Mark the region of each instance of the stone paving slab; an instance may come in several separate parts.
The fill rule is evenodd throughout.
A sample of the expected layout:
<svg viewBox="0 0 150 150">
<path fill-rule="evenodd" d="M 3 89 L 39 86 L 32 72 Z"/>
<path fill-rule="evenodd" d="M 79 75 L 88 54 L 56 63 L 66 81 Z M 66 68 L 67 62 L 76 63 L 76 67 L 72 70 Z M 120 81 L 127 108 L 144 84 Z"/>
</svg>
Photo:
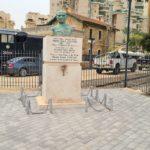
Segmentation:
<svg viewBox="0 0 150 150">
<path fill-rule="evenodd" d="M 18 101 L 19 96 L 19 92 L 9 93 L 0 93 L 0 150 L 150 150 L 150 97 L 145 96 L 140 93 L 136 92 L 126 89 L 100 89 L 100 94 L 102 98 L 105 92 L 109 97 L 113 98 L 114 102 L 114 107 L 112 112 L 106 109 L 100 112 L 97 112 L 90 108 L 86 114 L 83 108 L 60 108 L 54 109 L 54 113 L 52 114 L 47 113 L 45 114 L 27 115 L 20 101 Z"/>
</svg>

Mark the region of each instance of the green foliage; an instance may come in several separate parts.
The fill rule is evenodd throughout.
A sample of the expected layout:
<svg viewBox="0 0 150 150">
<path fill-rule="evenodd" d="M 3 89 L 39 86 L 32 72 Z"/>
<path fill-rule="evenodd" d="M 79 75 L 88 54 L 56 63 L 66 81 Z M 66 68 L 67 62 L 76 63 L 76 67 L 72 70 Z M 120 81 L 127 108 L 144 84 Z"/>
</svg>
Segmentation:
<svg viewBox="0 0 150 150">
<path fill-rule="evenodd" d="M 133 34 L 130 36 L 129 45 L 132 51 L 138 51 L 136 50 L 140 49 L 142 38 L 143 40 L 143 36 L 141 34 L 135 33 L 137 34 Z"/>
<path fill-rule="evenodd" d="M 140 32 L 136 29 L 132 30 L 130 33 L 129 46 L 130 50 L 135 51 L 139 50 L 142 46 L 143 51 L 145 51 L 150 52 L 150 34 L 145 34 L 147 33 Z M 124 28 L 122 31 L 124 34 L 125 35 L 127 35 L 127 28 Z M 124 43 L 126 43 L 126 37 L 124 37 Z"/>
<path fill-rule="evenodd" d="M 147 51 L 150 52 L 150 34 L 145 34 L 143 37 L 143 38 L 141 42 L 142 48 Z"/>
</svg>

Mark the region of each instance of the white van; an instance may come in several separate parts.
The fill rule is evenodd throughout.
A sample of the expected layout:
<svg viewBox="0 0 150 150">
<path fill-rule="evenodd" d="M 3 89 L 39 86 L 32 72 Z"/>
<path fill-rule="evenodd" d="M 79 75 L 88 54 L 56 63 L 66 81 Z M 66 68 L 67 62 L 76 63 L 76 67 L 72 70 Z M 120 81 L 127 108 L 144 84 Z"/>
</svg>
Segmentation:
<svg viewBox="0 0 150 150">
<path fill-rule="evenodd" d="M 123 70 L 125 69 L 126 59 L 126 52 L 124 51 L 111 51 L 113 52 L 109 52 L 105 54 L 99 55 L 97 55 L 94 59 L 93 69 L 94 67 L 99 75 L 104 70 L 108 71 L 112 70 L 114 74 L 117 74 L 121 71 L 119 70 Z M 136 59 L 132 57 L 134 53 L 132 52 L 128 52 L 128 60 L 127 69 L 129 69 L 132 71 L 130 72 L 135 72 L 135 71 L 137 67 Z"/>
</svg>

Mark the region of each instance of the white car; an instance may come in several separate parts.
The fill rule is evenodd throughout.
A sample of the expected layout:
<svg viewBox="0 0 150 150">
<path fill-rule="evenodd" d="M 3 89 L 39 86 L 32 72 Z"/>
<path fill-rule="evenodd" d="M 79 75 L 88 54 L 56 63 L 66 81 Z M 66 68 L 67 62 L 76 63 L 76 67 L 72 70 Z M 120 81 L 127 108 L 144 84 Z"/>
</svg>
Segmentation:
<svg viewBox="0 0 150 150">
<path fill-rule="evenodd" d="M 114 74 L 117 74 L 121 71 L 119 70 L 123 70 L 125 69 L 126 61 L 126 52 L 124 51 L 114 51 L 101 55 L 97 55 L 94 59 L 93 69 L 94 67 L 99 75 L 104 70 L 108 71 L 112 70 Z M 128 52 L 128 60 L 127 69 L 129 69 L 132 71 L 130 72 L 135 72 L 135 71 L 137 67 L 136 59 L 132 56 L 134 56 L 134 53 L 132 52 Z"/>
</svg>

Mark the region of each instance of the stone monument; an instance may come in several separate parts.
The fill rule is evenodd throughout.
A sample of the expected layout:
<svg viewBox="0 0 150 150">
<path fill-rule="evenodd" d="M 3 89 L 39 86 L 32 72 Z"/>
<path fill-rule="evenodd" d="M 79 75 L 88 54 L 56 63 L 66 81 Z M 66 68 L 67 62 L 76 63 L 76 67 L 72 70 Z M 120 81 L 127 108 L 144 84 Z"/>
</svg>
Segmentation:
<svg viewBox="0 0 150 150">
<path fill-rule="evenodd" d="M 57 21 L 58 19 L 58 24 L 52 28 L 52 36 L 48 36 L 44 38 L 43 49 L 43 80 L 42 95 L 46 97 L 47 98 L 52 98 L 53 102 L 60 102 L 60 101 L 65 103 L 76 102 L 80 102 L 81 100 L 81 70 L 82 50 L 82 38 L 80 37 L 74 37 L 74 32 L 72 27 L 65 23 L 67 17 L 66 12 L 62 11 L 58 11 L 56 15 Z"/>
</svg>

